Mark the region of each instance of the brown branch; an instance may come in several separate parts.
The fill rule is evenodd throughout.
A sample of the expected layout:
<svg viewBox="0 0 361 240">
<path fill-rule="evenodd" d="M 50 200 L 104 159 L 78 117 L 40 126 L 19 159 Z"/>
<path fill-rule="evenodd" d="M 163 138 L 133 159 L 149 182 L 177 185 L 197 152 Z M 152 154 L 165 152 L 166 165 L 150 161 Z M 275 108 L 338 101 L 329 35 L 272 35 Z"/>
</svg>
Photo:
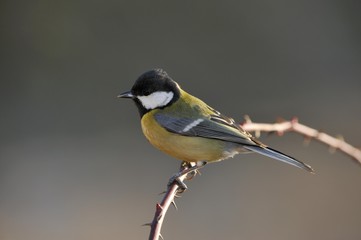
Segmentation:
<svg viewBox="0 0 361 240">
<path fill-rule="evenodd" d="M 295 132 L 304 136 L 307 140 L 314 139 L 328 145 L 332 149 L 339 150 L 352 158 L 361 165 L 361 150 L 347 143 L 341 138 L 334 137 L 299 123 L 297 118 L 295 118 L 290 121 L 285 121 L 278 123 L 269 124 L 265 123 L 253 123 L 248 116 L 245 116 L 245 122 L 241 124 L 243 129 L 250 132 L 255 132 L 256 137 L 259 137 L 261 132 L 275 132 L 279 135 L 282 135 L 286 132 Z M 149 224 L 151 227 L 151 231 L 149 236 L 149 240 L 158 240 L 162 238 L 161 233 L 161 229 L 164 218 L 168 209 L 171 204 L 174 204 L 175 197 L 183 192 L 180 188 L 177 182 L 173 182 L 168 188 L 160 204 L 157 203 L 156 210 L 153 221 Z M 190 166 L 182 164 L 179 173 L 182 172 Z M 187 173 L 179 178 L 180 182 L 187 179 Z"/>
<path fill-rule="evenodd" d="M 149 240 L 159 240 L 159 238 L 163 238 L 161 234 L 161 229 L 164 218 L 168 209 L 171 204 L 175 204 L 174 200 L 177 195 L 183 192 L 180 188 L 178 183 L 175 181 L 169 185 L 167 190 L 160 204 L 158 202 L 156 205 L 156 211 L 153 220 L 151 224 L 149 224 L 151 227 L 150 235 L 149 236 Z M 179 172 L 180 173 L 187 169 L 189 166 L 183 164 L 182 163 Z M 187 178 L 187 174 L 185 174 L 179 177 L 179 181 L 183 181 Z"/>
<path fill-rule="evenodd" d="M 309 127 L 305 125 L 299 123 L 297 118 L 294 118 L 290 121 L 284 121 L 280 123 L 267 124 L 265 123 L 253 123 L 248 116 L 245 116 L 245 122 L 241 124 L 242 128 L 247 131 L 251 132 L 255 132 L 255 136 L 259 136 L 260 132 L 275 132 L 280 135 L 284 134 L 286 132 L 295 132 L 300 134 L 304 136 L 308 140 L 314 139 L 323 143 L 329 146 L 333 150 L 338 150 L 351 157 L 361 165 L 361 150 L 355 147 L 344 141 L 343 137 L 333 137 L 327 134 Z"/>
</svg>

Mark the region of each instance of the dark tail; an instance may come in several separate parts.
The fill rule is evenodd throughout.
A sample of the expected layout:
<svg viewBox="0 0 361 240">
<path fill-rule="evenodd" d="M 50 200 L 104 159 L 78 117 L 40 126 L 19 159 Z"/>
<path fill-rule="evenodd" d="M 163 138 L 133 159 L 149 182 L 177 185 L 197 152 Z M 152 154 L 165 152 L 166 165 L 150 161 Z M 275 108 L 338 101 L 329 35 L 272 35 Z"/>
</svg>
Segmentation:
<svg viewBox="0 0 361 240">
<path fill-rule="evenodd" d="M 263 155 L 289 164 L 308 171 L 312 173 L 314 173 L 314 171 L 311 166 L 308 165 L 289 156 L 282 153 L 278 151 L 268 147 L 252 146 L 245 146 L 243 147 L 249 150 Z"/>
</svg>

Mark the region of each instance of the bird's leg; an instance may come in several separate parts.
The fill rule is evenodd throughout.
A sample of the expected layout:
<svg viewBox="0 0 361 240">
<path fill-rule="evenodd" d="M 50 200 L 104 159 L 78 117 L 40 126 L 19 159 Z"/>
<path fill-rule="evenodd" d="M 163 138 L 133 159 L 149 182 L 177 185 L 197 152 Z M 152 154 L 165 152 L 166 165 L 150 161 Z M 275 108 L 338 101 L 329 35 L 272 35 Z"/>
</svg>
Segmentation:
<svg viewBox="0 0 361 240">
<path fill-rule="evenodd" d="M 168 187 L 175 182 L 176 182 L 179 187 L 181 190 L 181 192 L 187 189 L 187 187 L 183 180 L 180 178 L 182 177 L 186 175 L 187 175 L 186 178 L 188 179 L 192 179 L 196 174 L 199 169 L 204 167 L 205 166 L 207 162 L 205 161 L 199 161 L 194 163 L 192 162 L 184 162 L 186 161 L 182 162 L 182 168 L 184 168 L 183 170 L 175 174 L 170 178 L 168 183 Z M 188 177 L 188 174 L 192 175 Z"/>
<path fill-rule="evenodd" d="M 192 180 L 197 174 L 201 175 L 201 171 L 200 173 L 199 169 L 204 167 L 207 163 L 208 162 L 203 161 L 199 161 L 195 163 L 185 163 L 189 166 L 188 168 L 194 167 L 194 170 L 191 171 L 187 173 L 186 177 L 184 178 L 187 180 Z"/>
</svg>

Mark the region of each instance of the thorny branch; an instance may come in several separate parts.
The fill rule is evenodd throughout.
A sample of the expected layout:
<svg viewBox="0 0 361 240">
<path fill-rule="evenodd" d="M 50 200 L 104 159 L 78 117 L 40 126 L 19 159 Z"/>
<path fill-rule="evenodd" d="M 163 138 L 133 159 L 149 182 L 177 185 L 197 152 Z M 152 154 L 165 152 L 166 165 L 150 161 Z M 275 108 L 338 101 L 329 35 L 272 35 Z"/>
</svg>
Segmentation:
<svg viewBox="0 0 361 240">
<path fill-rule="evenodd" d="M 149 240 L 158 240 L 159 238 L 163 239 L 162 235 L 161 234 L 161 229 L 164 218 L 168 209 L 172 203 L 177 210 L 177 208 L 175 204 L 175 198 L 185 190 L 181 189 L 178 182 L 174 181 L 168 187 L 167 191 L 166 191 L 162 201 L 161 202 L 156 204 L 156 211 L 153 220 L 150 224 L 146 224 L 146 225 L 150 225 L 151 229 L 150 235 L 149 236 Z M 187 169 L 189 166 L 186 165 L 182 163 L 180 167 L 179 172 L 180 173 Z M 179 181 L 183 181 L 187 178 L 187 174 L 185 174 L 179 177 Z"/>
<path fill-rule="evenodd" d="M 260 132 L 275 132 L 279 135 L 282 135 L 286 132 L 295 132 L 300 134 L 304 136 L 307 141 L 314 139 L 325 144 L 329 146 L 333 151 L 338 150 L 342 152 L 351 157 L 361 165 L 361 150 L 355 147 L 344 141 L 343 137 L 333 137 L 327 134 L 299 123 L 297 118 L 294 118 L 290 121 L 285 121 L 278 123 L 269 124 L 263 123 L 253 123 L 248 116 L 245 116 L 245 122 L 241 125 L 244 130 L 251 132 L 255 132 L 256 137 L 259 137 Z"/>
<path fill-rule="evenodd" d="M 269 124 L 267 123 L 256 123 L 252 122 L 249 116 L 245 116 L 245 122 L 240 124 L 244 130 L 255 133 L 256 137 L 259 137 L 261 132 L 275 132 L 280 136 L 287 132 L 295 132 L 304 136 L 306 140 L 310 141 L 312 139 L 319 141 L 327 145 L 333 150 L 338 150 L 351 157 L 361 165 L 361 150 L 344 141 L 343 137 L 333 137 L 327 134 L 299 123 L 297 118 L 293 118 L 292 120 Z M 149 240 L 159 240 L 159 238 L 163 239 L 161 232 L 162 224 L 166 213 L 170 205 L 172 204 L 176 207 L 174 199 L 183 192 L 180 188 L 178 182 L 173 182 L 168 188 L 161 202 L 156 204 L 156 211 L 152 223 L 146 225 L 151 225 L 151 231 L 149 236 Z M 182 164 L 180 168 L 179 173 L 188 168 L 189 166 Z M 187 174 L 180 177 L 179 180 L 183 181 L 187 179 Z"/>
</svg>

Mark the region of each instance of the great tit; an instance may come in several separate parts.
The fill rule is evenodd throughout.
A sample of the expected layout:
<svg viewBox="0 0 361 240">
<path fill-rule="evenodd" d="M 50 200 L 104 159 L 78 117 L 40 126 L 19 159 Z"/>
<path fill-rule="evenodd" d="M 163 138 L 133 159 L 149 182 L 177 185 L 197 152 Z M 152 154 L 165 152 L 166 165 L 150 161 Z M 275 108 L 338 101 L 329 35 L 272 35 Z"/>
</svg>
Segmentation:
<svg viewBox="0 0 361 240">
<path fill-rule="evenodd" d="M 184 91 L 163 69 L 155 69 L 143 73 L 136 81 L 131 90 L 118 95 L 119 98 L 128 98 L 133 100 L 138 108 L 141 119 L 141 124 L 142 130 L 145 136 L 152 145 L 162 151 L 176 158 L 186 162 L 212 162 L 226 159 L 240 153 L 255 152 L 309 171 L 313 173 L 313 169 L 308 165 L 289 156 L 271 148 L 262 143 L 244 130 L 232 119 L 222 114 L 206 104 L 206 103 Z"/>
</svg>

